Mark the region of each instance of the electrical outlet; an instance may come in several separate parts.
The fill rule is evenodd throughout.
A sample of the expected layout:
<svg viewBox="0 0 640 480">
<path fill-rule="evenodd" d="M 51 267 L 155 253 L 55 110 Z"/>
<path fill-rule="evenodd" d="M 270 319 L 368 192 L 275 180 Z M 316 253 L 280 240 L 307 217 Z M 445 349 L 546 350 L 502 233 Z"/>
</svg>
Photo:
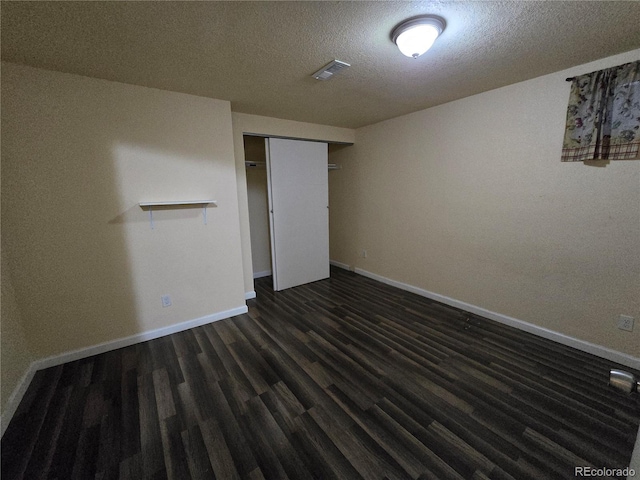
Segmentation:
<svg viewBox="0 0 640 480">
<path fill-rule="evenodd" d="M 634 321 L 634 317 L 629 316 L 625 315 L 619 315 L 618 322 L 618 328 L 622 330 L 631 331 L 633 331 Z"/>
<path fill-rule="evenodd" d="M 168 307 L 172 305 L 171 299 L 169 295 L 163 295 L 161 298 L 162 303 L 162 307 Z"/>
<path fill-rule="evenodd" d="M 366 249 L 362 249 L 360 252 L 360 257 L 365 258 L 367 258 L 367 251 Z"/>
</svg>

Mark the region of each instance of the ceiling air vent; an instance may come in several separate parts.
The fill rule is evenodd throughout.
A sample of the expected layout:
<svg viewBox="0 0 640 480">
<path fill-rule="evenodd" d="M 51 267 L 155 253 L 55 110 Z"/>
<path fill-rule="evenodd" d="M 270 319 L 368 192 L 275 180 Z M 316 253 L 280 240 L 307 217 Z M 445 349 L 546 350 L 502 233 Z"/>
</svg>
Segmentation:
<svg viewBox="0 0 640 480">
<path fill-rule="evenodd" d="M 334 60 L 313 74 L 312 77 L 318 80 L 327 80 L 331 78 L 345 68 L 350 67 L 350 64 L 338 60 Z"/>
</svg>

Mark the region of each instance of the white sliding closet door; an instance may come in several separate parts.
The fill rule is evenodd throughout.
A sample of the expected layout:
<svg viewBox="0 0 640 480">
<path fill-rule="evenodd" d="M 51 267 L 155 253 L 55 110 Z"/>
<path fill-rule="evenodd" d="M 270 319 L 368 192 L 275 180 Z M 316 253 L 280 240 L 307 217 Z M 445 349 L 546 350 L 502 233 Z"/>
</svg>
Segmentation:
<svg viewBox="0 0 640 480">
<path fill-rule="evenodd" d="M 328 188 L 328 147 L 327 143 L 271 138 L 266 138 L 268 188 L 271 232 L 272 266 L 274 290 L 282 290 L 329 277 Z"/>
</svg>

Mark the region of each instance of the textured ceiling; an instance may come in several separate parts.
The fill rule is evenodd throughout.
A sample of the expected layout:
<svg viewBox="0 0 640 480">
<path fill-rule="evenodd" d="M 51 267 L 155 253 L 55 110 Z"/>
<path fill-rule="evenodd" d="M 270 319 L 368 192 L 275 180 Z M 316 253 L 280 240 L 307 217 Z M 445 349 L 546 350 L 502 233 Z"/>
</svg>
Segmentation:
<svg viewBox="0 0 640 480">
<path fill-rule="evenodd" d="M 279 2 L 1 2 L 2 59 L 32 66 L 232 101 L 233 111 L 354 128 L 640 47 L 640 2 L 614 1 L 523 1 L 339 2 L 321 1 Z M 402 56 L 389 37 L 393 26 L 407 18 L 428 12 L 446 18 L 447 27 L 432 49 L 416 60 Z M 310 75 L 336 57 L 353 65 L 328 82 L 315 81 Z"/>
</svg>

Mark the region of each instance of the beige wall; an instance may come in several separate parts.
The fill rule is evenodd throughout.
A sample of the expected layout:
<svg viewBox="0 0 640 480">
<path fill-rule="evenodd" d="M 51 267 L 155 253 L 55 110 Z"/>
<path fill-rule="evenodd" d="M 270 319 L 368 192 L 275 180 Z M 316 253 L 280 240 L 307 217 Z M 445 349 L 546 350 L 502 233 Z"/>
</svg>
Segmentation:
<svg viewBox="0 0 640 480">
<path fill-rule="evenodd" d="M 34 360 L 24 334 L 20 312 L 15 299 L 15 294 L 4 256 L 2 257 L 1 305 L 0 343 L 1 341 L 0 356 L 1 375 L 0 394 L 0 412 L 4 413 L 9 398 L 28 369 L 30 364 Z"/>
<path fill-rule="evenodd" d="M 7 260 L 26 336 L 35 356 L 41 357 L 85 347 L 244 306 L 244 294 L 230 104 L 228 102 L 13 65 L 2 64 L 2 206 L 3 255 Z M 216 199 L 219 207 L 208 209 L 208 225 L 204 225 L 200 208 L 161 210 L 154 212 L 155 230 L 151 230 L 147 212 L 141 210 L 137 202 L 181 200 Z M 174 306 L 162 308 L 161 295 L 170 294 Z"/>
<path fill-rule="evenodd" d="M 245 158 L 243 134 L 248 133 L 270 136 L 279 136 L 303 139 L 350 143 L 354 141 L 355 131 L 351 129 L 306 123 L 261 116 L 238 113 L 232 113 L 233 125 L 234 146 L 236 162 L 236 170 L 239 210 L 240 226 L 242 241 L 242 248 L 244 280 L 244 287 L 246 292 L 254 291 L 253 282 L 253 274 L 249 215 L 247 189 L 247 182 L 244 162 Z"/>
<path fill-rule="evenodd" d="M 330 178 L 331 259 L 383 276 L 632 355 L 640 355 L 640 161 L 614 161 L 604 167 L 559 162 L 569 90 L 565 77 L 640 59 L 638 50 L 358 129 L 354 146 L 335 153 L 333 159 L 344 167 Z M 619 313 L 636 317 L 636 330 L 631 333 L 615 328 Z M 359 250 L 367 249 L 367 258 L 358 257 Z"/>
</svg>

